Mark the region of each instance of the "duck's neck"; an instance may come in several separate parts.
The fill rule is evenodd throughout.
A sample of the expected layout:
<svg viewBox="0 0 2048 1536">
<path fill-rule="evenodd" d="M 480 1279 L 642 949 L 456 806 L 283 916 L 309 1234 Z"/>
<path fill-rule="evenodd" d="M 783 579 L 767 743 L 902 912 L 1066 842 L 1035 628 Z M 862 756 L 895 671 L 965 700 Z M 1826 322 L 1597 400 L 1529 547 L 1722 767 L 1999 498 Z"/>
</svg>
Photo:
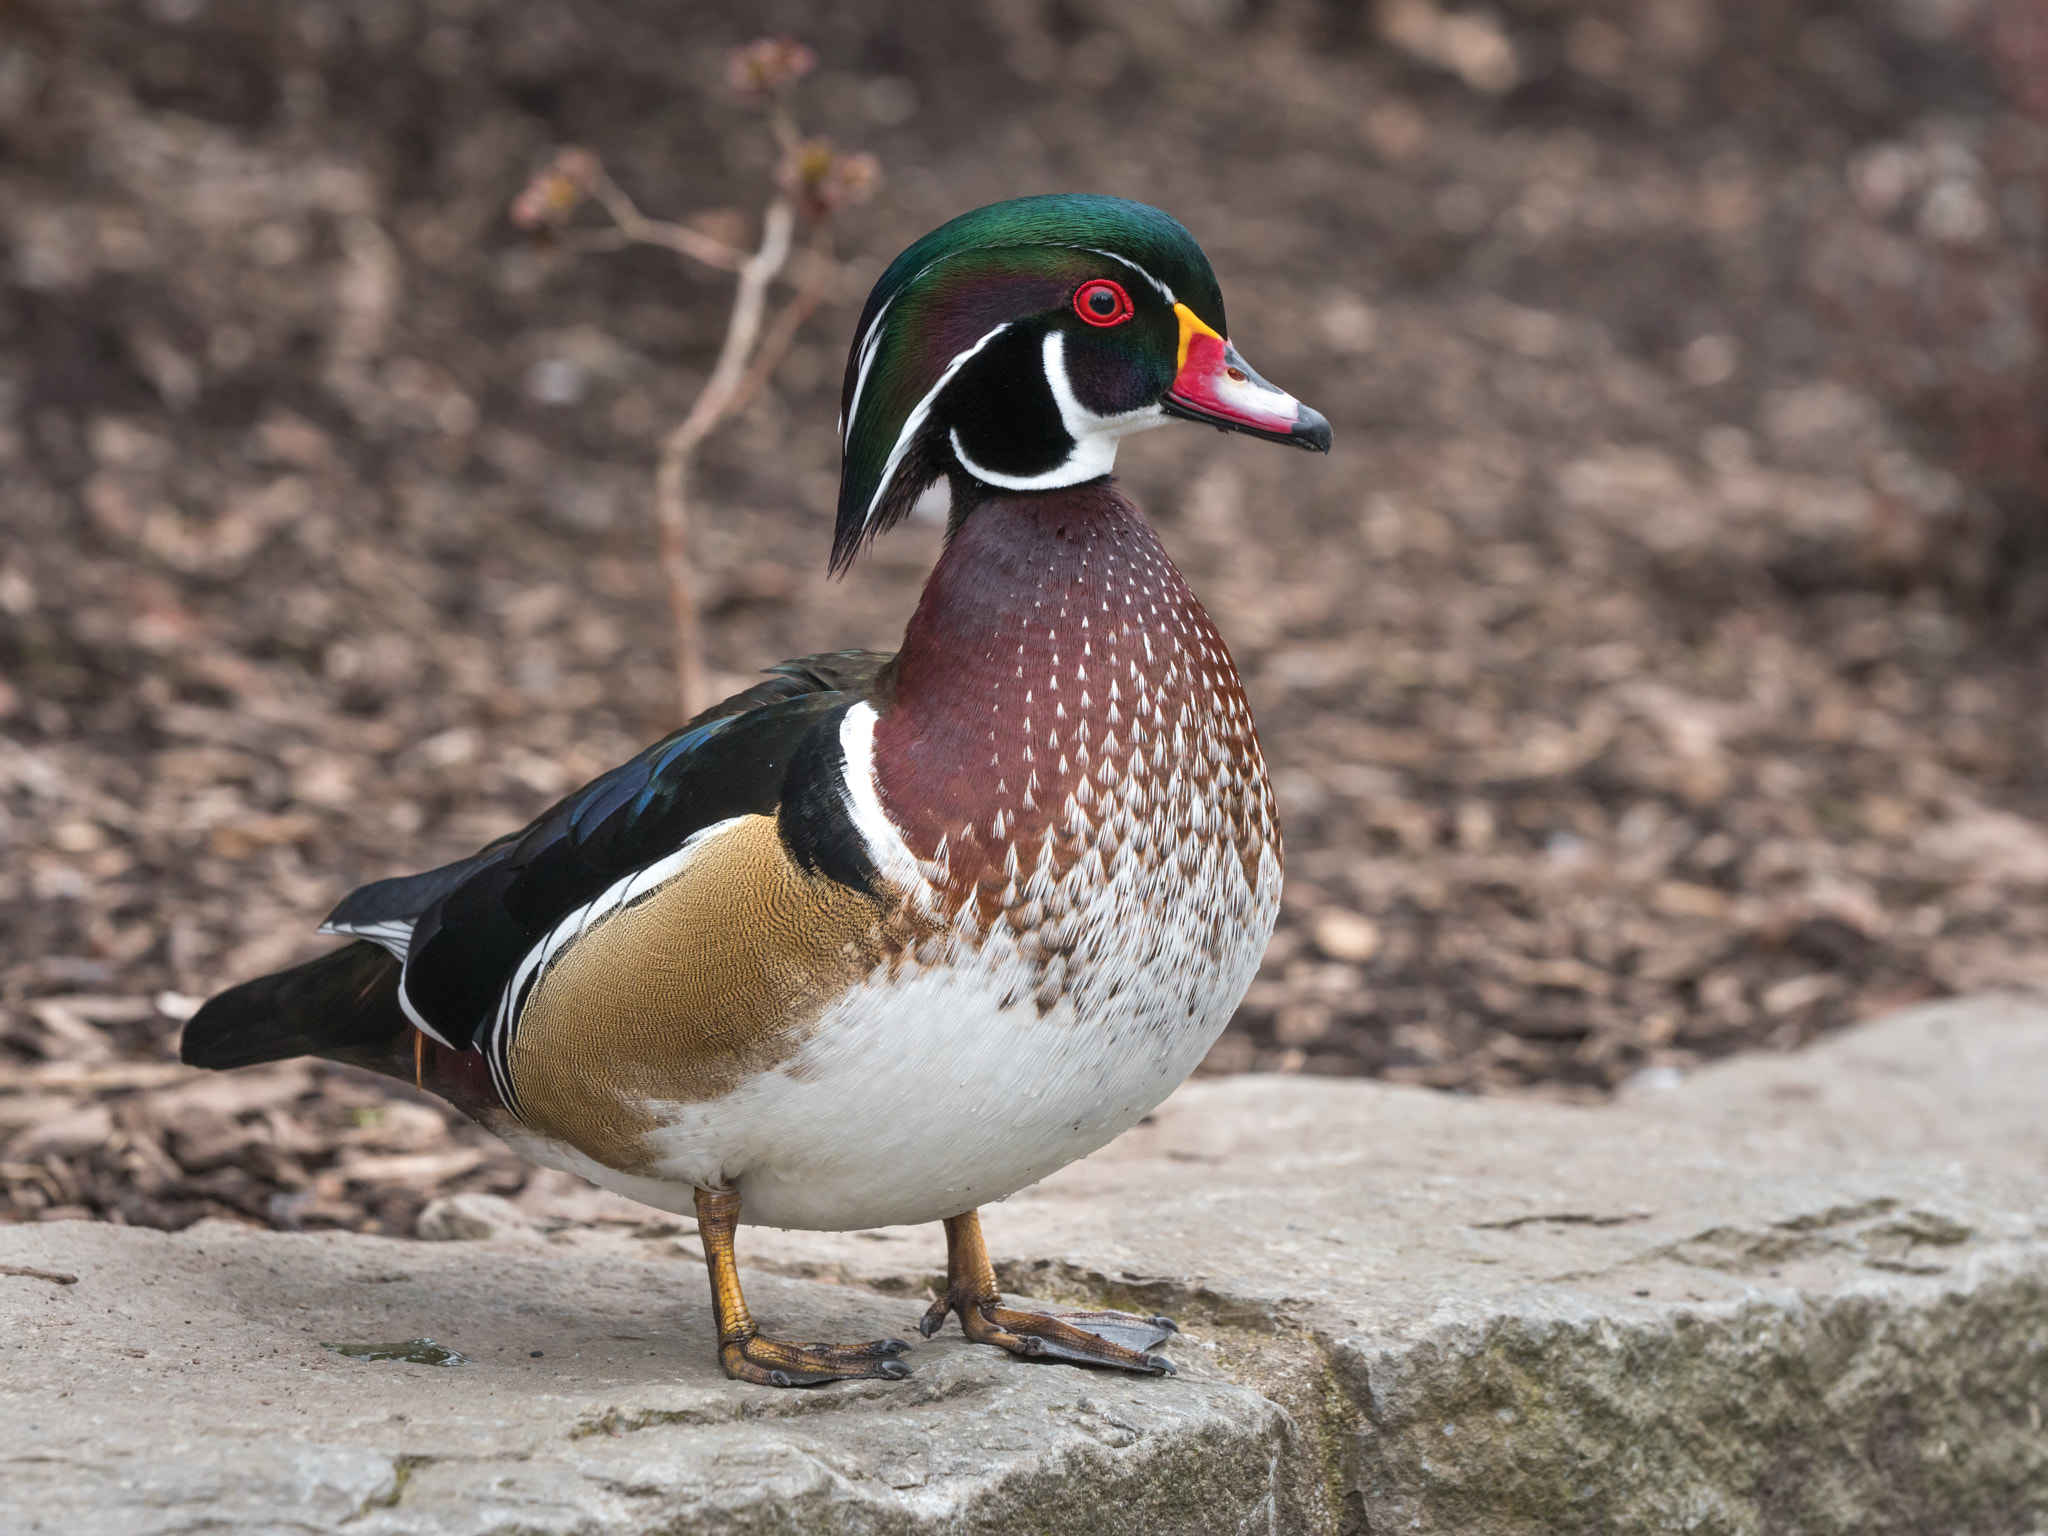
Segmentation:
<svg viewBox="0 0 2048 1536">
<path fill-rule="evenodd" d="M 965 517 L 930 577 L 899 652 L 892 699 L 876 725 L 875 770 L 883 804 L 921 859 L 942 859 L 956 895 L 981 888 L 984 908 L 1021 868 L 1027 877 L 1048 845 L 1062 868 L 1102 841 L 1109 800 L 1154 820 L 1217 819 L 1216 833 L 1248 849 L 1272 819 L 1257 742 L 1237 672 L 1220 637 L 1143 516 L 1107 479 L 1053 491 L 994 494 Z"/>
</svg>

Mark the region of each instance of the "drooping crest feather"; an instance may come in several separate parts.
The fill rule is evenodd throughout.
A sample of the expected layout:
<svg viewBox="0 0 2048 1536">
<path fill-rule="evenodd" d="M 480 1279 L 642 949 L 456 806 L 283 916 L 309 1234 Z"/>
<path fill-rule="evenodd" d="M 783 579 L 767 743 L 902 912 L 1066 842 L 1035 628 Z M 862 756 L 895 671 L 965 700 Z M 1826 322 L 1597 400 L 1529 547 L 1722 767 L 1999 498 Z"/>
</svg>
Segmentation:
<svg viewBox="0 0 2048 1536">
<path fill-rule="evenodd" d="M 1014 321 L 1064 307 L 1077 282 L 1108 258 L 1169 300 L 1183 302 L 1225 335 L 1222 299 L 1207 260 L 1189 232 L 1172 217 L 1144 204 L 1101 195 L 1063 194 L 1018 199 L 974 210 L 929 233 L 898 256 L 877 282 L 864 307 L 848 362 L 841 402 L 842 477 L 831 569 L 844 570 L 867 542 L 899 521 L 944 467 L 941 451 L 928 416 L 943 387 L 974 350 Z"/>
</svg>

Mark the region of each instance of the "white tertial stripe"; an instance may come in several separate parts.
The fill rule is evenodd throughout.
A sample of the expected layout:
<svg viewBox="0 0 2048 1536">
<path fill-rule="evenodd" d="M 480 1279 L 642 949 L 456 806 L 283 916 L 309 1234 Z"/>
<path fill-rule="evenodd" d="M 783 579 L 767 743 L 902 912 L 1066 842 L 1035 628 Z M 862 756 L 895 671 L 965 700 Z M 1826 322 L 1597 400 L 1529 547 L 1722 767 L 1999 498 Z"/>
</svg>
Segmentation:
<svg viewBox="0 0 2048 1536">
<path fill-rule="evenodd" d="M 453 1049 L 453 1044 L 425 1019 L 408 996 L 406 972 L 410 965 L 407 961 L 406 968 L 402 968 L 396 995 L 401 1010 L 412 1024 L 424 1034 L 442 1046 Z"/>
<path fill-rule="evenodd" d="M 527 995 L 552 961 L 597 922 L 648 894 L 682 871 L 708 843 L 746 818 L 733 816 L 699 829 L 671 854 L 613 883 L 596 897 L 565 915 L 524 957 L 503 991 L 477 1042 L 489 1065 L 499 1097 L 510 1107 L 517 1108 L 508 1062 L 509 1051 Z"/>
<path fill-rule="evenodd" d="M 524 956 L 480 1031 L 476 1042 L 490 1065 L 498 1092 L 508 1105 L 514 1101 L 504 1056 L 516 1027 L 518 1012 L 531 985 L 561 951 L 597 921 L 649 893 L 682 870 L 706 842 L 742 820 L 734 816 L 700 829 L 672 854 L 615 882 L 592 900 L 568 913 Z M 389 920 L 371 924 L 323 924 L 319 933 L 360 937 L 377 942 L 407 964 L 416 920 Z M 452 1043 L 421 1015 L 407 993 L 406 974 L 402 971 L 397 997 L 404 1015 L 429 1038 L 452 1050 Z"/>
<path fill-rule="evenodd" d="M 379 922 L 360 924 L 323 923 L 315 932 L 325 935 L 350 936 L 369 940 L 382 946 L 402 962 L 407 959 L 416 919 L 388 919 Z"/>
<path fill-rule="evenodd" d="M 420 1031 L 444 1047 L 453 1048 L 452 1043 L 418 1011 L 406 991 L 406 969 L 409 965 L 409 950 L 418 919 L 402 920 L 393 919 L 361 925 L 324 923 L 315 931 L 325 934 L 359 937 L 378 943 L 400 960 L 402 966 L 396 997 L 402 1013 Z"/>
<path fill-rule="evenodd" d="M 1043 490 L 1078 484 L 1112 473 L 1121 436 L 1166 424 L 1171 418 L 1156 404 L 1114 416 L 1099 416 L 1080 402 L 1071 384 L 1064 357 L 1065 333 L 1054 327 L 1044 338 L 1042 354 L 1044 373 L 1064 427 L 1075 446 L 1063 463 L 1037 475 L 1013 476 L 981 466 L 969 456 L 956 429 L 950 433 L 951 445 L 963 468 L 978 479 L 1006 490 Z"/>
</svg>

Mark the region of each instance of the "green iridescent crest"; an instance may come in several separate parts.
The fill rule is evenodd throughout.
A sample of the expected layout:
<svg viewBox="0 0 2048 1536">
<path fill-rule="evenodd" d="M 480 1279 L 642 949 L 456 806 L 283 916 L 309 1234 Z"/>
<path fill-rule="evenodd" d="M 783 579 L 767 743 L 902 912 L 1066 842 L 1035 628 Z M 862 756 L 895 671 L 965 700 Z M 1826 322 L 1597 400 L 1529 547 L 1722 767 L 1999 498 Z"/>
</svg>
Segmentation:
<svg viewBox="0 0 2048 1536">
<path fill-rule="evenodd" d="M 842 397 L 842 479 L 832 566 L 844 569 L 865 542 L 904 516 L 920 492 L 944 470 L 942 443 L 931 418 L 932 406 L 962 367 L 1004 328 L 1039 317 L 1071 324 L 1073 296 L 1082 283 L 1097 276 L 1119 279 L 1137 303 L 1137 318 L 1116 336 L 1088 335 L 1093 373 L 1120 370 L 1144 379 L 1155 394 L 1170 382 L 1177 334 L 1171 306 L 1179 301 L 1227 336 L 1221 296 L 1207 260 L 1188 231 L 1169 215 L 1140 203 L 1098 195 L 1048 195 L 990 205 L 956 218 L 910 246 L 887 268 L 866 302 L 850 357 Z"/>
</svg>

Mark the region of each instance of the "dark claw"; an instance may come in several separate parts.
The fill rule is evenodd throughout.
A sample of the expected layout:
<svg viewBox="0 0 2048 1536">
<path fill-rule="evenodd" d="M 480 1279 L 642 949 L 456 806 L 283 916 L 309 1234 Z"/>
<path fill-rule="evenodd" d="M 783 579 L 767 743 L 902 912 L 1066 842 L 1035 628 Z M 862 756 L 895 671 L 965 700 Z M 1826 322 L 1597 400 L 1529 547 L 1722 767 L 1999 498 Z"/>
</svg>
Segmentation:
<svg viewBox="0 0 2048 1536">
<path fill-rule="evenodd" d="M 928 1340 L 934 1336 L 943 1326 L 946 1317 L 943 1313 L 935 1315 L 929 1313 L 920 1318 L 918 1327 L 921 1337 Z"/>
<path fill-rule="evenodd" d="M 770 1372 L 768 1379 L 770 1384 L 779 1388 L 787 1388 L 793 1385 L 792 1379 L 786 1371 L 778 1369 Z"/>
<path fill-rule="evenodd" d="M 895 1380 L 906 1379 L 912 1374 L 911 1369 L 900 1361 L 891 1359 L 884 1362 L 881 1367 L 881 1373 L 885 1378 Z"/>
<path fill-rule="evenodd" d="M 1170 1360 L 1163 1356 L 1155 1354 L 1145 1356 L 1147 1364 L 1159 1373 L 1167 1375 L 1177 1375 L 1177 1369 Z"/>
<path fill-rule="evenodd" d="M 1035 1336 L 1025 1336 L 1022 1341 L 1023 1345 L 1022 1354 L 1034 1357 L 1044 1355 L 1047 1351 L 1046 1341 Z"/>
<path fill-rule="evenodd" d="M 1153 1315 L 1147 1320 L 1152 1324 L 1170 1334 L 1180 1332 L 1178 1325 L 1170 1318 L 1159 1315 Z"/>
<path fill-rule="evenodd" d="M 906 1341 L 891 1338 L 880 1341 L 877 1347 L 877 1352 L 886 1357 L 891 1357 L 909 1352 L 910 1346 Z"/>
</svg>

